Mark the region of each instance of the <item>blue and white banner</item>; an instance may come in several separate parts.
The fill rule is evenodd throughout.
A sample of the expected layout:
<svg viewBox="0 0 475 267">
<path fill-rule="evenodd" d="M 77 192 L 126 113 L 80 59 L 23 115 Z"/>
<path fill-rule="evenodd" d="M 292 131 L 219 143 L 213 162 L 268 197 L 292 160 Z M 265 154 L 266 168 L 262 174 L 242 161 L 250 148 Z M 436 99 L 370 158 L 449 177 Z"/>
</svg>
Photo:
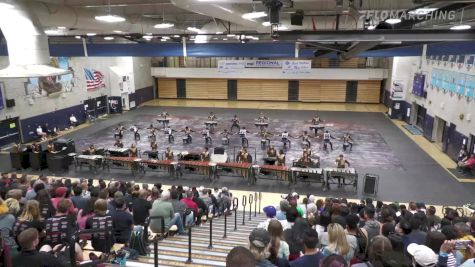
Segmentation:
<svg viewBox="0 0 475 267">
<path fill-rule="evenodd" d="M 242 71 L 245 67 L 245 61 L 233 60 L 219 60 L 218 63 L 218 72 L 227 73 L 238 73 Z"/>
<path fill-rule="evenodd" d="M 229 73 L 237 73 L 247 68 L 273 68 L 282 69 L 282 73 L 309 73 L 311 69 L 311 60 L 218 60 L 218 72 Z"/>
<path fill-rule="evenodd" d="M 311 61 L 309 60 L 285 60 L 283 63 L 282 68 L 282 72 L 285 74 L 291 74 L 306 73 L 310 73 L 311 69 Z"/>
</svg>

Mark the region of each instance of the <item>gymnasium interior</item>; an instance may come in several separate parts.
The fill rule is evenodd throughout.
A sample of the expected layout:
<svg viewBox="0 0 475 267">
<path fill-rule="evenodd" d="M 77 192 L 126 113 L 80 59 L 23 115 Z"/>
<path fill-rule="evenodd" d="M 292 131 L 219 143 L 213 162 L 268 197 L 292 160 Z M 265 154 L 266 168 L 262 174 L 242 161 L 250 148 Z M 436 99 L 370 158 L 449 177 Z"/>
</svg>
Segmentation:
<svg viewBox="0 0 475 267">
<path fill-rule="evenodd" d="M 254 234 L 267 220 L 274 220 L 268 208 L 282 212 L 282 200 L 305 211 L 300 217 L 310 228 L 318 229 L 326 212 L 340 216 L 340 205 L 347 210 L 354 206 L 362 224 L 369 221 L 365 211 L 376 205 L 376 218 L 394 205 L 394 230 L 403 229 L 403 221 L 419 212 L 428 218 L 432 206 L 445 223 L 454 227 L 463 221 L 475 237 L 475 97 L 475 1 L 406 0 L 5 0 L 0 0 L 0 189 L 0 203 L 9 203 L 13 190 L 24 189 L 16 201 L 19 208 L 11 219 L 18 224 L 30 203 L 29 192 L 47 191 L 57 211 L 60 201 L 72 199 L 73 216 L 79 226 L 64 243 L 81 246 L 81 252 L 71 249 L 70 261 L 65 266 L 326 266 L 323 261 L 308 265 L 299 265 L 308 248 L 293 251 L 292 245 L 283 265 L 270 258 L 249 264 L 232 262 L 231 252 L 243 247 L 255 254 Z M 105 196 L 109 211 L 111 202 L 132 221 L 126 241 L 116 242 L 104 250 L 97 249 L 96 235 L 124 235 L 115 218 L 115 206 L 109 215 L 114 221 L 113 227 L 92 231 L 79 223 L 79 213 L 91 198 L 80 195 L 80 191 Z M 204 209 L 187 206 L 186 213 L 175 211 L 185 232 L 171 225 L 159 232 L 153 230 L 153 222 L 164 218 L 152 215 L 176 193 L 183 199 L 207 199 Z M 23 232 L 15 233 L 2 233 L 3 239 L 13 237 L 12 256 L 3 255 L 0 266 L 26 266 Z M 136 221 L 133 202 L 142 194 L 150 205 L 145 223 Z M 400 254 L 418 261 L 406 244 Z M 424 232 L 441 232 L 432 223 Z M 190 209 L 195 217 L 191 225 L 187 220 Z M 318 246 L 323 253 L 326 249 L 320 237 Z M 64 187 L 67 195 L 58 194 Z"/>
</svg>

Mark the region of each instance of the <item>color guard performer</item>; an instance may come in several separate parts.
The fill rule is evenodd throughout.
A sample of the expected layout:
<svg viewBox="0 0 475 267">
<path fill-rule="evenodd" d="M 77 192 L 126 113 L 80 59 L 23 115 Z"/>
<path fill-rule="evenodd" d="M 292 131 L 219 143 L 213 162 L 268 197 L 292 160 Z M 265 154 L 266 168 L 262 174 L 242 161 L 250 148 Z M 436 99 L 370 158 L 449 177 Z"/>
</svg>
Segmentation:
<svg viewBox="0 0 475 267">
<path fill-rule="evenodd" d="M 240 128 L 240 123 L 239 119 L 236 114 L 235 114 L 231 121 L 232 123 L 230 130 L 232 132 L 233 132 L 233 128 L 236 127 L 238 130 L 239 132 Z"/>
<path fill-rule="evenodd" d="M 345 133 L 347 134 L 344 134 L 342 138 L 341 138 L 343 142 L 343 151 L 347 151 L 346 150 L 349 146 L 350 150 L 351 151 L 352 151 L 353 141 L 354 141 L 351 137 L 349 133 Z"/>
</svg>

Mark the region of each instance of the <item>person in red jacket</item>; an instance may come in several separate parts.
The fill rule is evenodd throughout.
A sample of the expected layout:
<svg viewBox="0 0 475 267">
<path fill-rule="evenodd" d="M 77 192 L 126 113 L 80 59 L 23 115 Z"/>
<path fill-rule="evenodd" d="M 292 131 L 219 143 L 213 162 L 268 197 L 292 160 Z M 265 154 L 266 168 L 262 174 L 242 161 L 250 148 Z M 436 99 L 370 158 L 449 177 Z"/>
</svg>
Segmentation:
<svg viewBox="0 0 475 267">
<path fill-rule="evenodd" d="M 192 209 L 194 214 L 195 220 L 196 222 L 196 218 L 198 215 L 198 206 L 193 200 L 193 192 L 190 190 L 186 192 L 186 198 L 181 199 L 181 202 L 185 204 L 186 205 L 188 209 Z"/>
<path fill-rule="evenodd" d="M 474 169 L 475 169 L 475 154 L 472 153 L 466 160 L 458 163 L 458 168 L 460 172 L 469 172 Z"/>
</svg>

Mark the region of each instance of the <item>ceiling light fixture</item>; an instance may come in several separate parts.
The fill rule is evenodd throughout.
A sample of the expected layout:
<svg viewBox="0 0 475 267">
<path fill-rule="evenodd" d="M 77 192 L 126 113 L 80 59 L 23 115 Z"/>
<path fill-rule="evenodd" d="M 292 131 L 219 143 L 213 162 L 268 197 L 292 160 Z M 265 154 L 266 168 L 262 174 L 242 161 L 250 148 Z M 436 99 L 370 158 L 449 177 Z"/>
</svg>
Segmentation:
<svg viewBox="0 0 475 267">
<path fill-rule="evenodd" d="M 59 31 L 58 30 L 50 29 L 49 30 L 45 30 L 44 33 L 48 35 L 54 35 L 59 34 Z"/>
<path fill-rule="evenodd" d="M 174 24 L 172 23 L 168 23 L 165 22 L 161 23 L 154 25 L 154 28 L 161 29 L 165 29 L 174 27 Z"/>
<path fill-rule="evenodd" d="M 386 22 L 393 25 L 396 24 L 400 23 L 401 21 L 401 19 L 397 18 L 391 18 L 384 21 Z"/>
<path fill-rule="evenodd" d="M 282 25 L 283 26 L 278 26 L 278 30 L 280 30 L 284 31 L 290 29 L 286 26 Z"/>
<path fill-rule="evenodd" d="M 96 20 L 108 23 L 113 23 L 124 22 L 126 19 L 123 17 L 116 15 L 109 15 L 111 14 L 107 15 L 95 16 L 95 18 Z"/>
<path fill-rule="evenodd" d="M 168 39 L 163 39 L 162 37 L 161 42 L 166 42 L 167 40 Z"/>
<path fill-rule="evenodd" d="M 153 36 L 149 35 L 145 35 L 141 37 L 144 39 L 149 40 L 153 39 Z"/>
<path fill-rule="evenodd" d="M 223 38 L 223 41 L 227 41 L 228 39 L 227 38 Z"/>
<path fill-rule="evenodd" d="M 68 27 L 60 26 L 56 28 L 59 30 L 66 30 L 67 28 Z"/>
<path fill-rule="evenodd" d="M 408 13 L 414 15 L 425 15 L 430 14 L 430 13 L 435 11 L 439 9 L 437 8 L 423 7 L 425 8 L 418 8 L 414 10 L 409 11 Z"/>
<path fill-rule="evenodd" d="M 94 36 L 97 34 L 95 33 L 88 33 L 85 35 L 90 36 Z"/>
<path fill-rule="evenodd" d="M 243 14 L 242 17 L 243 18 L 249 20 L 251 20 L 259 18 L 265 17 L 268 15 L 265 12 L 261 11 L 262 12 L 257 12 L 253 11 L 253 12 Z"/>
<path fill-rule="evenodd" d="M 223 32 L 219 31 L 217 32 L 215 33 L 217 34 L 223 34 Z"/>
<path fill-rule="evenodd" d="M 262 26 L 268 27 L 271 26 L 271 23 L 268 21 L 264 22 L 263 21 Z"/>
<path fill-rule="evenodd" d="M 82 37 L 78 35 L 74 37 L 77 39 L 81 39 Z"/>
<path fill-rule="evenodd" d="M 455 25 L 450 28 L 452 30 L 466 30 L 471 29 L 471 25 L 461 24 L 463 25 Z"/>
<path fill-rule="evenodd" d="M 116 15 L 111 14 L 111 7 L 110 0 L 108 2 L 107 13 L 106 15 L 102 15 L 96 16 L 95 17 L 96 20 L 108 23 L 115 23 L 124 22 L 126 19 L 123 17 Z"/>
<path fill-rule="evenodd" d="M 181 36 L 179 35 L 173 35 L 173 37 L 178 38 Z"/>
<path fill-rule="evenodd" d="M 205 33 L 205 32 L 195 27 L 188 27 L 187 30 L 190 31 L 195 32 L 200 34 Z"/>
<path fill-rule="evenodd" d="M 117 33 L 123 33 L 123 31 L 119 30 L 115 30 L 112 32 Z"/>
<path fill-rule="evenodd" d="M 237 35 L 233 34 L 227 34 L 227 37 L 235 37 Z"/>
<path fill-rule="evenodd" d="M 106 36 L 105 38 L 104 36 L 104 40 L 114 40 L 114 37 L 110 36 Z"/>
</svg>

